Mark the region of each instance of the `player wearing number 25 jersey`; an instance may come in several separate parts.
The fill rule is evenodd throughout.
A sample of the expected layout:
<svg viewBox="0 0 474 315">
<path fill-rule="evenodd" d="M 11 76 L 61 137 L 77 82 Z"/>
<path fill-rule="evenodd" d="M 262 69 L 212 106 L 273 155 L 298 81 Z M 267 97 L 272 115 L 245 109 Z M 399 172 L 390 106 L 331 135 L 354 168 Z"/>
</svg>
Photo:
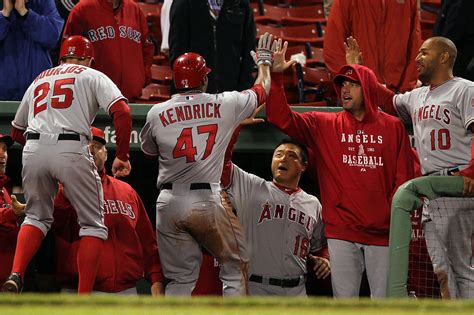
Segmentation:
<svg viewBox="0 0 474 315">
<path fill-rule="evenodd" d="M 264 102 L 269 89 L 270 74 L 268 65 L 263 64 L 259 65 L 259 74 L 253 88 L 240 92 L 226 92 L 218 94 L 206 94 L 208 68 L 202 56 L 194 53 L 187 53 L 177 58 L 173 65 L 175 84 L 178 91 L 169 101 L 156 105 L 149 111 L 145 125 L 140 134 L 141 146 L 145 154 L 158 157 L 159 167 L 157 186 L 161 190 L 157 202 L 157 238 L 164 275 L 168 282 L 165 288 L 165 295 L 179 295 L 190 296 L 197 280 L 202 256 L 200 244 L 219 261 L 224 295 L 245 295 L 248 258 L 244 250 L 244 241 L 242 231 L 237 219 L 230 211 L 226 211 L 220 201 L 220 180 L 224 159 L 224 154 L 233 132 L 240 122 L 250 116 L 259 104 Z"/>
<path fill-rule="evenodd" d="M 129 175 L 130 167 L 128 156 L 131 126 L 131 116 L 126 100 L 112 81 L 103 74 L 89 67 L 93 59 L 93 51 L 91 43 L 82 36 L 73 36 L 64 41 L 60 51 L 61 65 L 43 72 L 33 82 L 23 97 L 13 122 L 13 139 L 24 143 L 23 132 L 25 132 L 26 144 L 23 150 L 23 168 L 22 173 L 26 202 L 26 217 L 19 233 L 11 277 L 3 284 L 3 291 L 21 292 L 21 279 L 29 262 L 39 247 L 44 237 L 50 228 L 53 220 L 53 201 L 58 189 L 58 182 L 62 183 L 66 195 L 77 212 L 78 220 L 81 227 L 79 234 L 81 238 L 77 260 L 79 276 L 78 293 L 89 293 L 93 286 L 103 242 L 107 237 L 107 229 L 104 224 L 103 211 L 103 194 L 100 178 L 88 147 L 91 136 L 90 126 L 100 107 L 112 116 L 117 133 L 117 154 L 112 167 L 115 176 Z"/>
</svg>

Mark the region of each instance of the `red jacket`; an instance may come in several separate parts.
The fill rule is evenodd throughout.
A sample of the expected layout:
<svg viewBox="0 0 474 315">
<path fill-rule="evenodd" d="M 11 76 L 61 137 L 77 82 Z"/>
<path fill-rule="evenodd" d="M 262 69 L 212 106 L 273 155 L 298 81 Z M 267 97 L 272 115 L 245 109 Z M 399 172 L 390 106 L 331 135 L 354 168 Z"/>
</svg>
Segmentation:
<svg viewBox="0 0 474 315">
<path fill-rule="evenodd" d="M 334 0 L 328 19 L 327 27 L 324 37 L 324 53 L 325 63 L 334 75 L 346 62 L 343 42 L 351 35 L 356 38 L 363 54 L 364 64 L 375 72 L 380 83 L 386 84 L 391 90 L 404 92 L 415 88 L 417 77 L 415 58 L 421 45 L 421 30 L 417 0 Z"/>
<path fill-rule="evenodd" d="M 3 178 L 0 178 L 0 187 L 1 191 L 0 196 L 0 283 L 3 283 L 7 279 L 11 272 L 16 246 L 17 238 L 19 230 L 18 218 L 14 213 L 11 207 L 11 199 L 8 191 L 4 188 L 3 183 L 8 180 L 5 175 Z"/>
<path fill-rule="evenodd" d="M 388 245 L 390 219 L 390 206 L 392 197 L 398 186 L 413 177 L 413 170 L 409 139 L 404 126 L 397 118 L 378 111 L 377 79 L 371 70 L 365 67 L 354 65 L 352 69 L 358 73 L 362 85 L 366 115 L 360 123 L 347 111 L 334 113 L 316 112 L 299 113 L 291 111 L 286 100 L 283 88 L 282 76 L 277 74 L 272 75 L 272 85 L 266 108 L 268 120 L 292 138 L 307 145 L 310 152 L 310 164 L 316 168 L 321 194 L 323 220 L 325 224 L 327 238 L 333 238 L 373 245 Z M 336 87 L 336 91 L 340 94 L 340 88 Z"/>
<path fill-rule="evenodd" d="M 105 170 L 101 175 L 104 194 L 104 220 L 109 233 L 102 252 L 94 290 L 106 292 L 119 292 L 134 287 L 139 279 L 144 276 L 150 282 L 163 282 L 163 275 L 159 259 L 156 237 L 146 211 L 140 198 L 130 185 L 105 174 Z M 77 287 L 78 274 L 76 260 L 79 243 L 79 227 L 76 213 L 65 196 L 61 188 L 55 200 L 54 222 L 52 229 L 55 236 L 56 248 L 56 269 L 58 281 L 65 287 Z"/>
<path fill-rule="evenodd" d="M 94 47 L 95 57 L 94 68 L 106 74 L 118 87 L 126 98 L 132 101 L 141 95 L 142 89 L 151 78 L 150 68 L 152 63 L 154 48 L 149 38 L 149 33 L 146 18 L 137 4 L 130 0 L 123 0 L 118 9 L 113 10 L 112 0 L 82 0 L 76 4 L 69 15 L 64 31 L 64 38 L 74 35 L 82 35 L 89 38 Z"/>
</svg>

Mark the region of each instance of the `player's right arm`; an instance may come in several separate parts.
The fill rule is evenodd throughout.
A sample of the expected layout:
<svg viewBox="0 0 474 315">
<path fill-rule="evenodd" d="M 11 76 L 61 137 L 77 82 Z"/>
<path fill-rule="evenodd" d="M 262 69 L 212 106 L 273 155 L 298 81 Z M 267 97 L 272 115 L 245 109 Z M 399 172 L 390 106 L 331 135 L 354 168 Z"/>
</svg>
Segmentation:
<svg viewBox="0 0 474 315">
<path fill-rule="evenodd" d="M 15 115 L 15 117 L 11 124 L 12 126 L 11 136 L 14 141 L 24 146 L 26 142 L 25 136 L 24 138 L 24 133 L 27 128 L 28 124 L 29 102 L 29 96 L 34 85 L 30 85 L 30 86 L 25 93 Z"/>
<path fill-rule="evenodd" d="M 303 143 L 307 143 L 307 140 L 315 137 L 313 133 L 315 122 L 313 116 L 307 113 L 303 114 L 292 111 L 290 108 L 285 95 L 283 83 L 283 72 L 295 63 L 294 62 L 285 60 L 286 49 L 288 45 L 286 41 L 281 47 L 281 40 L 278 40 L 277 50 L 274 55 L 274 61 L 272 69 L 272 77 L 271 88 L 266 107 L 266 113 L 268 121 L 288 135 L 298 141 Z"/>
</svg>

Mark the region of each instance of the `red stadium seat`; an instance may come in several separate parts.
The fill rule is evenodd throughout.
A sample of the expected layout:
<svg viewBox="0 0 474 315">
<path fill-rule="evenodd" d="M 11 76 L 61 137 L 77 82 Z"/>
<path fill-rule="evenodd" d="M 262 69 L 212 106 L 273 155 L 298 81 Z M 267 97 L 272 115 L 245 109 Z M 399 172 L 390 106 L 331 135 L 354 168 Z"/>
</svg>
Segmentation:
<svg viewBox="0 0 474 315">
<path fill-rule="evenodd" d="M 170 66 L 166 65 L 159 65 L 153 64 L 151 67 L 151 71 L 152 81 L 166 85 L 170 85 L 172 82 L 172 70 Z"/>
<path fill-rule="evenodd" d="M 302 45 L 288 46 L 287 55 L 289 58 L 290 56 L 295 54 L 302 53 L 306 56 L 306 66 L 312 67 L 317 66 L 325 66 L 325 62 L 323 53 L 323 49 L 311 46 L 309 43 Z"/>
<path fill-rule="evenodd" d="M 318 47 L 322 47 L 323 42 L 323 38 L 318 36 L 318 31 L 316 25 L 291 26 L 283 27 L 278 27 L 261 24 L 256 24 L 257 32 L 257 37 L 258 37 L 266 32 L 268 32 L 276 36 L 280 37 L 284 40 L 288 41 L 292 45 L 303 44 L 307 42 L 313 45 Z"/>
<path fill-rule="evenodd" d="M 142 94 L 139 100 L 142 101 L 149 101 L 158 102 L 165 101 L 169 99 L 170 99 L 170 86 L 168 85 L 162 85 L 153 83 L 146 86 L 146 87 L 142 89 Z"/>
<path fill-rule="evenodd" d="M 257 6 L 253 7 L 255 17 L 255 21 L 261 24 L 295 25 L 313 24 L 317 22 L 325 23 L 326 19 L 324 15 L 323 7 L 321 4 L 303 7 L 283 7 L 264 4 L 263 7 L 263 15 L 260 15 L 261 7 Z"/>
</svg>

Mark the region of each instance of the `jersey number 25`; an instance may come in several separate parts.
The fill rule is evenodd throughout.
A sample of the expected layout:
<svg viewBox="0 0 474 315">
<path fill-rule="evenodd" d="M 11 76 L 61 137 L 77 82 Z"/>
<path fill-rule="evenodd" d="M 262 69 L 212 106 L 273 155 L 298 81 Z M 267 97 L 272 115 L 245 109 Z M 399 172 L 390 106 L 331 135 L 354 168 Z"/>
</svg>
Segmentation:
<svg viewBox="0 0 474 315">
<path fill-rule="evenodd" d="M 195 162 L 195 155 L 197 155 L 197 148 L 194 146 L 193 141 L 192 127 L 182 129 L 180 136 L 177 138 L 177 142 L 173 150 L 173 158 L 178 158 L 185 157 L 187 163 L 191 163 Z M 212 152 L 218 128 L 218 124 L 209 124 L 207 125 L 201 125 L 196 127 L 198 134 L 208 134 L 205 151 L 201 160 L 205 160 Z"/>
<path fill-rule="evenodd" d="M 72 103 L 73 99 L 73 91 L 71 87 L 67 87 L 67 85 L 74 85 L 75 78 L 66 78 L 54 81 L 53 93 L 50 99 L 51 103 L 51 107 L 57 109 L 62 109 L 70 107 Z M 36 87 L 34 91 L 34 116 L 43 111 L 47 109 L 47 100 L 45 101 L 43 100 L 47 97 L 50 90 L 50 82 L 44 82 Z"/>
</svg>

